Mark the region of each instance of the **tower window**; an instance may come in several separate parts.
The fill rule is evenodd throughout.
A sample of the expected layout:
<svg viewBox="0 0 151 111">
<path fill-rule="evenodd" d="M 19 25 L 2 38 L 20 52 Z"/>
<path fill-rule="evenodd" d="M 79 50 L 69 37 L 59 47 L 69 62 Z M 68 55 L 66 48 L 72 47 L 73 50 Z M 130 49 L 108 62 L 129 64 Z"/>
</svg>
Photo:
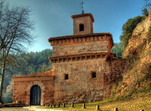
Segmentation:
<svg viewBox="0 0 151 111">
<path fill-rule="evenodd" d="M 92 72 L 91 74 L 91 78 L 96 78 L 96 72 Z"/>
<path fill-rule="evenodd" d="M 84 24 L 80 24 L 79 27 L 79 31 L 84 31 Z"/>
<path fill-rule="evenodd" d="M 69 75 L 67 74 L 64 75 L 64 80 L 68 80 L 69 79 Z"/>
</svg>

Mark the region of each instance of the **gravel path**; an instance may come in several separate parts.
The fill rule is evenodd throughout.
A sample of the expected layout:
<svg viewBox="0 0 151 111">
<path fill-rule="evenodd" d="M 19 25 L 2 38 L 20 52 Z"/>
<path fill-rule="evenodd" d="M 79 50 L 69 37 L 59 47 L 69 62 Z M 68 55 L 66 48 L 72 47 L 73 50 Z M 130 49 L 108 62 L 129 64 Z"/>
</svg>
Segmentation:
<svg viewBox="0 0 151 111">
<path fill-rule="evenodd" d="M 41 109 L 36 106 L 30 106 L 28 107 L 10 107 L 4 108 L 0 108 L 0 111 L 70 111 L 72 110 L 67 110 L 53 109 Z M 76 111 L 78 110 L 73 110 Z"/>
<path fill-rule="evenodd" d="M 21 107 L 15 107 L 13 108 L 0 108 L 0 111 L 32 111 Z"/>
<path fill-rule="evenodd" d="M 0 108 L 0 111 L 62 111 L 64 110 L 60 110 L 54 109 L 56 110 L 52 109 L 40 109 L 35 106 L 31 106 L 29 107 L 14 107 L 10 108 L 12 107 L 8 108 Z"/>
</svg>

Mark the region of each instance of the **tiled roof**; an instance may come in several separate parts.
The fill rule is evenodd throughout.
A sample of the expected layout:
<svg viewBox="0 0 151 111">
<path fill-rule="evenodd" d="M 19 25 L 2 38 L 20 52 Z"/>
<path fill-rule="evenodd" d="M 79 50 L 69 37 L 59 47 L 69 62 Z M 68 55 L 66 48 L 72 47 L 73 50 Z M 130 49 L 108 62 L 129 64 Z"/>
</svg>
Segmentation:
<svg viewBox="0 0 151 111">
<path fill-rule="evenodd" d="M 34 74 L 30 74 L 19 76 L 13 77 L 16 78 L 24 78 L 37 77 L 49 77 L 54 76 L 54 71 L 50 70 L 50 71 L 43 72 L 39 72 Z"/>
<path fill-rule="evenodd" d="M 94 19 L 92 14 L 90 13 L 83 13 L 85 14 L 81 14 L 70 16 L 73 18 L 77 18 L 86 16 L 90 16 L 90 17 L 93 23 L 94 21 Z"/>
<path fill-rule="evenodd" d="M 68 39 L 79 38 L 86 37 L 99 36 L 106 36 L 104 35 L 111 37 L 112 39 L 112 34 L 107 32 L 103 32 L 105 33 L 94 33 L 81 35 L 69 35 L 56 37 L 51 37 L 47 40 L 50 42 L 54 40 Z"/>
</svg>

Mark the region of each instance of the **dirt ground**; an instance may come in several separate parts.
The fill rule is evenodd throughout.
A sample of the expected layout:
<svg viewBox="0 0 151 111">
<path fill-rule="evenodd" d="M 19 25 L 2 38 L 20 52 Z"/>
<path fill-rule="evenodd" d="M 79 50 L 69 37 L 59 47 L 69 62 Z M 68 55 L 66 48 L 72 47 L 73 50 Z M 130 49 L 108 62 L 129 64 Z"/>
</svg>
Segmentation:
<svg viewBox="0 0 151 111">
<path fill-rule="evenodd" d="M 19 107 L 5 108 L 0 108 L 0 111 L 64 111 L 62 110 L 47 109 L 41 109 L 36 106 L 30 106 L 28 107 Z"/>
<path fill-rule="evenodd" d="M 0 111 L 32 111 L 21 107 L 15 107 L 13 108 L 0 108 Z"/>
</svg>

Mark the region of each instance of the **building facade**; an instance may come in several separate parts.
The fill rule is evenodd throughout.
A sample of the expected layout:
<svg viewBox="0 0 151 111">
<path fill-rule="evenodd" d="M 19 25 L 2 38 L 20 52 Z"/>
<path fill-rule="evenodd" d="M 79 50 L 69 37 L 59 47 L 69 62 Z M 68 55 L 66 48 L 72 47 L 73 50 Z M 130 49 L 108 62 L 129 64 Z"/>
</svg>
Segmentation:
<svg viewBox="0 0 151 111">
<path fill-rule="evenodd" d="M 48 39 L 49 42 L 53 48 L 52 51 L 52 55 L 49 59 L 52 64 L 52 71 L 43 72 L 35 74 L 29 74 L 21 76 L 15 77 L 13 78 L 14 84 L 13 100 L 24 104 L 31 105 L 55 104 L 68 103 L 73 103 L 71 102 L 78 103 L 87 102 L 98 101 L 110 96 L 111 92 L 111 82 L 120 77 L 122 70 L 120 69 L 116 72 L 118 65 L 122 65 L 120 60 L 120 64 L 116 61 L 111 61 L 111 59 L 115 57 L 115 54 L 111 53 L 111 50 L 114 44 L 111 33 L 93 33 L 93 25 L 94 19 L 91 13 L 85 13 L 84 14 L 74 15 L 72 16 L 73 22 L 73 29 L 74 35 L 57 37 L 52 37 Z"/>
</svg>

